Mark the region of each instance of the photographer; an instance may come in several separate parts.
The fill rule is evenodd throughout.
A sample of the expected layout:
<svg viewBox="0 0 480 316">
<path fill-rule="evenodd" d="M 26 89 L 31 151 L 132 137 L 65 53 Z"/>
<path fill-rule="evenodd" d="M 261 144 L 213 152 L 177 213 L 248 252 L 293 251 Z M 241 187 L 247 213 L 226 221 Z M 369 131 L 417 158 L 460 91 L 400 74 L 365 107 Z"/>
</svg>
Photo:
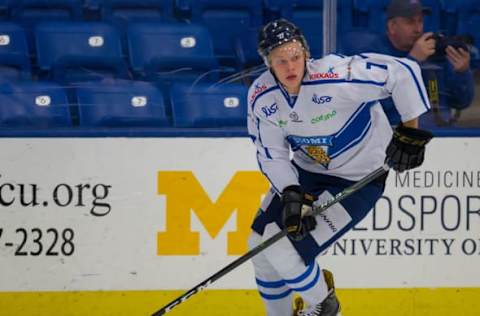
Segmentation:
<svg viewBox="0 0 480 316">
<path fill-rule="evenodd" d="M 387 9 L 386 34 L 375 43 L 368 45 L 369 51 L 401 57 L 407 57 L 418 61 L 422 69 L 422 73 L 432 106 L 433 119 L 436 125 L 452 125 L 458 118 L 461 110 L 467 108 L 472 103 L 474 94 L 474 85 L 472 72 L 470 68 L 470 55 L 467 45 L 459 39 L 443 37 L 430 32 L 423 33 L 423 17 L 431 13 L 430 9 L 422 6 L 421 1 L 403 0 L 392 0 Z M 392 124 L 399 124 L 399 115 L 392 103 L 391 99 L 385 99 L 382 104 Z"/>
</svg>

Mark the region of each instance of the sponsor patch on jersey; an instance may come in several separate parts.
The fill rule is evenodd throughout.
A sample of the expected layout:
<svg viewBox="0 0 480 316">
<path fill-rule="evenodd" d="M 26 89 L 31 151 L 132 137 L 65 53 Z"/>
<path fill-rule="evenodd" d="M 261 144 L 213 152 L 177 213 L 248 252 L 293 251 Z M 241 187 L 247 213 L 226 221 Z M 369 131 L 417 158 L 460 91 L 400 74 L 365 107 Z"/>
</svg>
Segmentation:
<svg viewBox="0 0 480 316">
<path fill-rule="evenodd" d="M 309 78 L 310 80 L 329 79 L 337 79 L 339 78 L 339 74 L 335 72 L 334 71 L 334 67 L 330 67 L 327 72 L 311 73 L 309 74 Z"/>
<path fill-rule="evenodd" d="M 290 113 L 289 116 L 293 123 L 294 122 L 299 123 L 299 122 L 303 122 L 304 121 L 300 120 L 298 113 L 297 113 L 294 111 Z"/>
<path fill-rule="evenodd" d="M 327 121 L 334 118 L 335 117 L 337 113 L 336 110 L 332 110 L 331 112 L 314 117 L 311 120 L 311 124 L 315 124 Z"/>
<path fill-rule="evenodd" d="M 262 92 L 266 90 L 267 90 L 267 86 L 265 84 L 261 84 L 261 85 L 257 83 L 255 86 L 254 91 L 250 98 L 250 103 L 254 103 L 253 102 L 258 95 Z"/>
<path fill-rule="evenodd" d="M 318 163 L 323 165 L 327 169 L 328 165 L 331 159 L 328 153 L 329 147 L 333 146 L 333 136 L 322 136 L 304 137 L 291 135 L 287 137 L 287 140 L 290 144 L 293 151 L 301 150 L 305 154 Z"/>
<path fill-rule="evenodd" d="M 316 103 L 317 104 L 321 104 L 328 103 L 332 101 L 333 97 L 329 96 L 318 96 L 318 95 L 314 93 L 312 97 L 312 102 Z"/>
<path fill-rule="evenodd" d="M 283 120 L 278 120 L 277 123 L 278 127 L 283 127 L 287 126 L 288 122 L 289 121 Z"/>
<path fill-rule="evenodd" d="M 274 114 L 278 111 L 278 105 L 275 103 L 273 103 L 273 104 L 269 106 L 265 106 L 261 108 L 262 112 L 264 113 L 266 117 L 268 117 Z"/>
<path fill-rule="evenodd" d="M 305 145 L 322 146 L 333 146 L 333 136 L 315 136 L 305 137 L 301 136 L 289 135 L 287 139 L 291 146 L 294 151 L 299 149 L 300 147 Z"/>
</svg>

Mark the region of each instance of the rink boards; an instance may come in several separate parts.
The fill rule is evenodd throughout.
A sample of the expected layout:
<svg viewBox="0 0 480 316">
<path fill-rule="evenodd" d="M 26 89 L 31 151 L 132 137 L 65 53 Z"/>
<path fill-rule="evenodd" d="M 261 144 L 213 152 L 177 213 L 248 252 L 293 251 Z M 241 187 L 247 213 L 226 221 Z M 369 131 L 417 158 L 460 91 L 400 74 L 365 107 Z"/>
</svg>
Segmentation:
<svg viewBox="0 0 480 316">
<path fill-rule="evenodd" d="M 250 223 L 269 184 L 258 170 L 254 148 L 246 138 L 44 138 L 3 138 L 0 142 L 0 315 L 147 315 L 178 295 L 220 269 L 244 252 Z M 477 161 L 480 154 L 480 140 L 475 138 L 441 138 L 432 140 L 423 168 L 398 175 L 390 173 L 385 193 L 368 217 L 319 258 L 320 265 L 334 271 L 346 315 L 477 315 L 480 305 L 476 299 L 480 294 L 480 166 Z M 254 290 L 253 270 L 249 262 L 212 285 L 211 289 L 184 303 L 171 315 L 262 315 L 260 299 Z"/>
</svg>

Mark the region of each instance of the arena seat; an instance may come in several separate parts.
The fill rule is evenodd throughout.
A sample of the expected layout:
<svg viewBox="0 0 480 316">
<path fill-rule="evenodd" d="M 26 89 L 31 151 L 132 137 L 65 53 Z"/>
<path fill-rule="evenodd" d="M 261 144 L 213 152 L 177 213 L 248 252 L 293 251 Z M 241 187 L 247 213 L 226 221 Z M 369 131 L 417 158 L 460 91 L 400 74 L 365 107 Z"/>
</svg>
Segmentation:
<svg viewBox="0 0 480 316">
<path fill-rule="evenodd" d="M 15 0 L 10 2 L 11 10 L 11 15 L 13 19 L 24 22 L 28 21 L 53 20 L 78 20 L 82 18 L 83 0 Z"/>
<path fill-rule="evenodd" d="M 385 9 L 388 4 L 391 0 L 353 0 L 352 5 L 353 10 L 352 19 L 353 19 L 352 23 L 355 28 L 362 29 L 371 29 L 380 27 L 381 29 L 385 29 Z"/>
<path fill-rule="evenodd" d="M 455 1 L 458 8 L 459 14 L 459 20 L 462 21 L 468 20 L 471 18 L 469 17 L 480 15 L 480 0 L 458 0 L 456 1 Z"/>
<path fill-rule="evenodd" d="M 298 25 L 302 29 L 309 44 L 312 57 L 316 57 L 317 58 L 322 56 L 323 38 L 323 2 L 315 0 L 298 0 L 293 3 L 292 21 Z"/>
<path fill-rule="evenodd" d="M 10 9 L 9 2 L 13 0 L 0 0 L 0 20 L 8 20 L 10 15 Z"/>
<path fill-rule="evenodd" d="M 235 39 L 248 32 L 256 34 L 263 23 L 263 0 L 238 1 L 232 0 L 190 0 L 184 7 L 188 6 L 190 9 L 192 22 L 205 25 L 209 30 L 212 36 L 215 53 L 220 62 L 225 65 L 231 66 L 235 66 Z"/>
<path fill-rule="evenodd" d="M 349 30 L 353 28 L 353 0 L 343 0 L 341 1 L 337 1 L 337 36 L 345 31 Z"/>
<path fill-rule="evenodd" d="M 266 0 L 265 5 L 268 11 L 279 11 L 282 17 L 291 21 L 301 28 L 308 42 L 312 56 L 317 58 L 322 56 L 323 38 L 323 1 L 313 0 L 296 0 L 292 1 L 278 0 Z"/>
<path fill-rule="evenodd" d="M 101 15 L 103 20 L 124 22 L 139 21 L 171 21 L 175 20 L 173 10 L 174 5 L 172 0 L 101 0 L 100 4 L 101 10 Z"/>
<path fill-rule="evenodd" d="M 440 32 L 441 30 L 441 19 L 440 21 L 441 5 L 440 0 L 422 0 L 422 5 L 431 9 L 431 11 L 430 15 L 425 16 L 424 19 L 424 31 L 427 32 Z"/>
<path fill-rule="evenodd" d="M 378 45 L 378 43 L 382 34 L 368 31 L 369 30 L 351 30 L 343 33 L 338 45 L 338 52 L 348 56 L 375 51 L 374 45 Z"/>
<path fill-rule="evenodd" d="M 264 0 L 265 14 L 265 20 L 270 21 L 281 18 L 285 18 L 287 19 L 291 18 L 292 12 L 293 0 Z"/>
<path fill-rule="evenodd" d="M 459 0 L 454 1 L 448 0 L 439 0 L 440 4 L 440 17 L 441 21 L 440 28 L 441 32 L 447 35 L 452 35 L 457 34 L 459 21 L 460 9 L 461 5 Z"/>
<path fill-rule="evenodd" d="M 478 29 L 470 29 L 471 26 L 475 27 L 477 25 L 475 21 L 471 22 L 472 18 L 474 20 L 480 16 L 480 0 L 459 0 L 458 6 L 459 16 L 459 22 L 457 34 L 462 35 L 470 34 L 470 35 L 474 36 L 478 33 Z M 475 44 L 478 46 L 480 45 L 477 41 Z"/>
<path fill-rule="evenodd" d="M 31 79 L 31 67 L 28 46 L 26 36 L 23 28 L 18 24 L 10 22 L 0 22 L 0 80 L 26 80 Z"/>
<path fill-rule="evenodd" d="M 43 21 L 65 21 L 82 20 L 83 4 L 83 0 L 10 0 L 9 4 L 10 12 L 10 20 L 14 21 L 20 24 L 24 27 L 29 45 L 30 52 L 34 58 L 35 54 L 35 44 L 34 31 L 36 24 L 37 24 Z"/>
<path fill-rule="evenodd" d="M 354 29 L 366 29 L 372 32 L 377 32 L 381 33 L 385 32 L 387 19 L 386 12 L 388 6 L 391 0 L 353 0 L 353 23 L 352 25 Z M 439 29 L 440 17 L 440 5 L 439 0 L 423 0 L 421 5 L 431 8 L 432 12 L 430 15 L 424 17 L 424 25 L 425 31 L 436 31 Z"/>
<path fill-rule="evenodd" d="M 116 29 L 110 25 L 100 22 L 43 22 L 38 24 L 35 31 L 38 65 L 45 78 L 63 82 L 70 82 L 96 80 L 102 80 L 106 78 L 128 78 L 127 65 L 122 54 L 120 37 Z"/>
<path fill-rule="evenodd" d="M 166 115 L 163 94 L 158 88 L 151 84 L 146 82 L 121 80 L 110 83 L 92 83 L 82 84 L 76 88 L 76 92 L 79 111 L 79 118 L 80 126 L 87 127 L 155 127 L 166 126 L 168 123 Z"/>
<path fill-rule="evenodd" d="M 247 33 L 238 38 L 235 43 L 236 55 L 239 70 L 240 69 L 249 71 L 257 69 L 259 65 L 263 65 L 263 62 L 257 51 L 258 37 L 257 33 Z M 259 75 L 257 74 L 253 74 L 254 76 Z"/>
<path fill-rule="evenodd" d="M 204 26 L 193 24 L 152 22 L 138 22 L 128 25 L 127 37 L 130 65 L 135 77 L 142 79 L 171 81 L 180 80 L 193 81 L 203 76 L 214 81 L 219 78 L 219 67 L 213 50 L 212 41 L 209 32 Z"/>
<path fill-rule="evenodd" d="M 480 13 L 476 15 L 469 16 L 468 20 L 464 21 L 463 19 L 459 26 L 460 30 L 460 35 L 469 42 L 471 42 L 471 47 L 470 51 L 471 55 L 471 67 L 475 69 L 480 69 L 480 33 L 476 30 L 480 30 Z"/>
<path fill-rule="evenodd" d="M 66 93 L 61 86 L 50 82 L 18 82 L 13 84 L 4 84 L 0 85 L 0 128 L 38 128 L 67 127 L 71 125 L 70 111 Z"/>
<path fill-rule="evenodd" d="M 206 83 L 193 85 L 185 83 L 178 83 L 173 85 L 171 93 L 171 99 L 173 118 L 173 125 L 176 127 L 246 127 L 247 109 L 246 99 L 247 91 L 246 86 L 239 84 L 231 84 L 211 85 Z"/>
</svg>

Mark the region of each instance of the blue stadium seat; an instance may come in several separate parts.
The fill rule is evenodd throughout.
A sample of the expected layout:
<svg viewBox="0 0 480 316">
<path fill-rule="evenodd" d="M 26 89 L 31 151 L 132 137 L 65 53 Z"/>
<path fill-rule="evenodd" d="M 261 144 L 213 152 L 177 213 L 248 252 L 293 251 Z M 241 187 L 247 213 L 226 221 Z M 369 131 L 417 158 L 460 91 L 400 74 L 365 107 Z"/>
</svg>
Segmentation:
<svg viewBox="0 0 480 316">
<path fill-rule="evenodd" d="M 281 18 L 285 18 L 287 19 L 291 18 L 292 11 L 292 7 L 293 5 L 292 0 L 264 0 L 265 12 L 265 17 L 267 21 L 270 21 Z"/>
<path fill-rule="evenodd" d="M 175 21 L 173 9 L 174 5 L 172 0 L 102 0 L 99 4 L 101 8 L 101 15 L 103 20 L 123 22 L 124 23 L 134 21 Z"/>
<path fill-rule="evenodd" d="M 355 28 L 366 29 L 375 27 L 371 25 L 372 21 L 376 28 L 380 27 L 379 31 L 385 28 L 385 9 L 388 4 L 391 0 L 353 0 L 353 16 L 352 14 L 353 21 L 352 23 Z"/>
<path fill-rule="evenodd" d="M 27 36 L 27 40 L 29 44 L 30 53 L 34 56 L 35 52 L 35 48 L 34 29 L 36 24 L 43 21 L 65 21 L 80 20 L 82 17 L 82 0 L 10 0 L 10 12 L 11 20 L 21 24 L 24 28 Z"/>
<path fill-rule="evenodd" d="M 0 0 L 0 20 L 8 20 L 10 15 L 10 7 L 9 2 L 12 0 Z"/>
<path fill-rule="evenodd" d="M 470 50 L 471 56 L 471 67 L 476 69 L 480 69 L 480 32 L 477 30 L 480 30 L 480 12 L 479 14 L 470 16 L 465 22 L 463 19 L 459 26 L 460 30 L 460 35 L 464 37 L 468 37 L 471 42 L 473 42 L 472 46 Z"/>
<path fill-rule="evenodd" d="M 323 1 L 313 0 L 295 0 L 291 1 L 279 0 L 266 0 L 266 6 L 267 10 L 276 10 L 280 12 L 281 16 L 291 21 L 301 28 L 308 42 L 312 56 L 317 58 L 322 56 L 323 38 Z"/>
<path fill-rule="evenodd" d="M 47 20 L 78 20 L 82 18 L 83 0 L 13 0 L 11 3 L 11 15 L 15 20 L 25 22 L 35 22 Z"/>
<path fill-rule="evenodd" d="M 424 31 L 427 32 L 440 32 L 441 30 L 441 19 L 440 15 L 441 11 L 441 5 L 440 0 L 422 0 L 422 5 L 431 9 L 431 14 L 424 17 Z"/>
<path fill-rule="evenodd" d="M 44 22 L 37 25 L 35 32 L 37 47 L 37 58 L 40 71 L 46 74 L 46 78 L 64 82 L 70 82 L 94 80 L 101 80 L 107 78 L 128 78 L 127 66 L 122 53 L 120 37 L 116 29 L 109 24 L 98 22 Z"/>
<path fill-rule="evenodd" d="M 0 22 L 0 80 L 22 80 L 31 79 L 31 69 L 28 46 L 25 33 L 22 27 L 14 23 L 8 22 Z"/>
<path fill-rule="evenodd" d="M 95 11 L 99 11 L 101 6 L 101 2 L 103 2 L 103 0 L 84 0 L 84 7 L 86 10 Z"/>
<path fill-rule="evenodd" d="M 237 84 L 228 84 L 216 85 L 202 84 L 192 85 L 185 83 L 178 83 L 172 86 L 171 97 L 173 120 L 174 127 L 209 127 L 213 128 L 220 127 L 246 127 L 247 110 L 246 99 L 247 88 L 243 85 Z"/>
<path fill-rule="evenodd" d="M 235 42 L 236 56 L 238 64 L 238 68 L 244 70 L 252 70 L 252 67 L 258 68 L 259 65 L 263 65 L 263 62 L 259 55 L 257 51 L 258 39 L 258 33 L 247 33 L 238 38 Z"/>
<path fill-rule="evenodd" d="M 136 22 L 177 22 L 174 12 L 174 0 L 96 0 L 98 4 L 93 4 L 93 6 L 98 6 L 100 18 L 103 21 L 110 23 L 116 27 L 120 32 L 122 43 L 122 47 L 125 52 L 127 51 L 127 41 L 126 34 L 129 23 Z M 92 2 L 88 3 L 90 9 L 92 8 Z"/>
<path fill-rule="evenodd" d="M 460 9 L 461 4 L 459 0 L 454 1 L 450 0 L 440 0 L 440 21 L 441 19 L 440 29 L 444 34 L 448 35 L 452 35 L 457 34 L 459 21 Z"/>
<path fill-rule="evenodd" d="M 459 22 L 457 34 L 463 36 L 470 38 L 473 42 L 471 50 L 471 64 L 472 68 L 479 69 L 480 67 L 480 6 L 480 0 L 459 0 Z"/>
<path fill-rule="evenodd" d="M 470 16 L 475 15 L 479 15 L 480 13 L 480 0 L 456 0 L 457 4 L 460 15 L 459 18 L 462 19 L 468 19 L 469 17 Z"/>
<path fill-rule="evenodd" d="M 189 5 L 191 12 L 191 22 L 203 24 L 207 27 L 212 35 L 215 53 L 223 65 L 235 66 L 235 39 L 248 32 L 256 34 L 263 23 L 263 0 L 257 0 L 241 1 L 235 0 L 190 0 Z"/>
<path fill-rule="evenodd" d="M 353 28 L 353 0 L 340 0 L 342 1 L 337 1 L 337 36 L 342 34 L 345 31 L 349 30 Z"/>
<path fill-rule="evenodd" d="M 371 32 L 367 30 L 352 30 L 343 33 L 338 45 L 338 52 L 345 55 L 350 56 L 362 53 L 365 53 L 375 51 L 374 45 L 380 41 L 380 37 L 383 34 L 379 33 Z"/>
<path fill-rule="evenodd" d="M 391 1 L 392 0 L 353 0 L 353 28 L 358 29 L 367 29 L 372 32 L 377 32 L 381 33 L 385 32 L 387 19 L 386 12 L 387 8 Z M 432 12 L 430 16 L 425 16 L 424 21 L 424 25 L 425 31 L 439 31 L 440 15 L 440 0 L 423 0 L 422 5 L 431 8 Z"/>
<path fill-rule="evenodd" d="M 207 29 L 200 25 L 175 23 L 171 24 L 165 23 L 146 22 L 144 23 L 139 22 L 137 23 L 131 23 L 128 27 L 128 44 L 130 64 L 133 72 L 137 78 L 152 80 L 165 80 L 169 81 L 178 80 L 195 80 L 200 76 L 204 76 L 212 80 L 218 79 L 218 64 L 213 49 L 211 38 Z"/>
<path fill-rule="evenodd" d="M 382 33 L 386 31 L 386 20 L 387 22 L 386 11 L 388 6 L 391 0 L 353 0 L 353 22 L 354 28 L 359 29 L 366 29 L 373 32 L 378 32 Z"/>
<path fill-rule="evenodd" d="M 295 0 L 293 4 L 292 21 L 298 25 L 303 30 L 310 47 L 311 55 L 317 58 L 322 56 L 323 38 L 323 1 L 311 0 Z"/>
<path fill-rule="evenodd" d="M 166 126 L 168 123 L 166 115 L 163 95 L 159 89 L 149 83 L 137 81 L 117 81 L 111 84 L 97 84 L 93 83 L 83 84 L 76 88 L 76 92 L 79 109 L 79 114 L 80 126 L 89 127 L 155 127 Z"/>
<path fill-rule="evenodd" d="M 457 34 L 469 34 L 473 36 L 478 34 L 478 29 L 472 29 L 468 28 L 472 25 L 469 21 L 473 18 L 480 16 L 480 0 L 459 0 L 458 6 L 459 14 L 459 28 Z M 479 47 L 480 43 L 476 42 Z M 475 25 L 475 23 L 472 24 Z"/>
<path fill-rule="evenodd" d="M 5 84 L 0 85 L 0 128 L 38 128 L 67 127 L 71 125 L 70 111 L 66 93 L 59 85 L 49 82 L 21 82 L 23 83 Z"/>
</svg>

